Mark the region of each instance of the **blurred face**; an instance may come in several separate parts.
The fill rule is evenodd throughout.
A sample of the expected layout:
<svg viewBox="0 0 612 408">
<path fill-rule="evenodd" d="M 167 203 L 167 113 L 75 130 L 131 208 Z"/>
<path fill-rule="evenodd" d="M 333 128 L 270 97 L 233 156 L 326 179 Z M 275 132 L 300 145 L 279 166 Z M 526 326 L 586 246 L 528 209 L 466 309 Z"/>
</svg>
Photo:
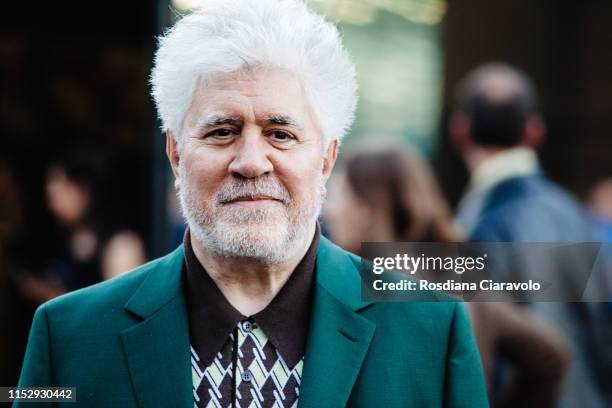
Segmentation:
<svg viewBox="0 0 612 408">
<path fill-rule="evenodd" d="M 58 165 L 50 168 L 47 174 L 46 187 L 47 204 L 49 209 L 61 224 L 69 226 L 73 226 L 82 220 L 86 215 L 90 200 L 89 190 L 84 186 L 68 178 L 64 169 Z"/>
<path fill-rule="evenodd" d="M 168 154 L 173 166 L 182 210 L 196 239 L 205 247 L 223 256 L 257 258 L 272 262 L 280 262 L 292 255 L 294 250 L 309 239 L 319 213 L 325 190 L 324 183 L 335 162 L 336 142 L 324 152 L 322 136 L 301 85 L 292 74 L 282 70 L 258 68 L 231 73 L 211 75 L 200 80 L 185 118 L 179 146 L 175 145 L 171 130 L 168 136 Z"/>
</svg>

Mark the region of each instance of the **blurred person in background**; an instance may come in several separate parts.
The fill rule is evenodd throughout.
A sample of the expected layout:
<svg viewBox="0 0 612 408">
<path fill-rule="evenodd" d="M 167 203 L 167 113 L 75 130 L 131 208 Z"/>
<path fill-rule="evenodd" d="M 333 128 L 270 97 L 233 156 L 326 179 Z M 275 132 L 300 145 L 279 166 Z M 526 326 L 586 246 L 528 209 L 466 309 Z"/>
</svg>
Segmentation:
<svg viewBox="0 0 612 408">
<path fill-rule="evenodd" d="M 135 232 L 128 230 L 122 230 L 113 234 L 113 235 L 104 246 L 102 250 L 101 263 L 101 276 L 103 280 L 108 280 L 127 272 L 143 264 L 146 260 L 146 255 L 144 245 L 140 237 Z"/>
<path fill-rule="evenodd" d="M 54 230 L 46 232 L 55 236 L 54 247 L 50 251 L 52 255 L 45 262 L 40 273 L 25 273 L 20 276 L 20 282 L 29 298 L 38 304 L 67 292 L 87 286 L 112 277 L 141 265 L 145 260 L 144 248 L 140 238 L 134 233 L 127 230 L 118 229 L 103 211 L 103 178 L 104 165 L 95 159 L 101 153 L 82 148 L 75 148 L 50 164 L 46 172 L 45 187 L 47 207 L 52 217 Z"/>
<path fill-rule="evenodd" d="M 544 139 L 546 127 L 538 109 L 536 89 L 527 76 L 515 68 L 499 63 L 490 63 L 477 68 L 466 76 L 458 87 L 456 108 L 449 123 L 449 129 L 452 140 L 465 162 L 471 176 L 468 188 L 458 207 L 457 221 L 471 241 L 490 242 L 597 242 L 591 222 L 582 205 L 568 193 L 545 176 L 539 164 L 536 152 Z M 611 369 L 601 357 L 610 352 L 606 339 L 601 339 L 601 327 L 610 324 L 609 316 L 602 304 L 541 302 L 530 306 L 562 329 L 572 342 L 576 350 L 563 391 L 561 404 L 568 407 L 585 406 L 596 408 L 612 405 Z M 559 261 L 555 279 L 575 288 L 578 277 L 591 272 L 588 268 L 578 267 L 577 259 L 551 260 Z M 507 268 L 515 275 L 491 277 L 503 281 L 537 279 L 537 276 L 524 276 L 524 268 Z"/>
<path fill-rule="evenodd" d="M 389 146 L 358 150 L 352 153 L 330 180 L 330 187 L 324 213 L 324 220 L 330 232 L 332 240 L 342 247 L 358 254 L 361 242 L 456 242 L 461 240 L 461 234 L 456 231 L 450 210 L 429 167 L 418 154 L 403 146 Z M 568 344 L 555 329 L 512 304 L 475 302 L 468 304 L 471 319 L 480 352 L 489 391 L 491 405 L 495 407 L 554 407 L 570 356 Z M 502 356 L 512 363 L 513 375 L 511 380 L 501 386 L 493 384 L 493 359 Z"/>
</svg>

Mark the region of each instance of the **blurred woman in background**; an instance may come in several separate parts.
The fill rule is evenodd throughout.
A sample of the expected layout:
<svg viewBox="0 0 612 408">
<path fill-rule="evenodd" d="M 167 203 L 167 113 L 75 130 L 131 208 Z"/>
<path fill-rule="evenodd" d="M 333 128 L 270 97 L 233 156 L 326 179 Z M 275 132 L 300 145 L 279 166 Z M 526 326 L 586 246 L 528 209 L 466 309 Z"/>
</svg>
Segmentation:
<svg viewBox="0 0 612 408">
<path fill-rule="evenodd" d="M 45 191 L 46 205 L 52 219 L 50 231 L 44 231 L 53 238 L 47 251 L 48 255 L 38 270 L 22 274 L 20 282 L 28 298 L 35 303 L 41 303 L 63 293 L 81 288 L 115 276 L 136 267 L 145 262 L 145 254 L 143 242 L 135 233 L 124 228 L 107 209 L 106 195 L 112 195 L 113 191 L 105 186 L 103 173 L 106 167 L 98 161 L 101 152 L 91 152 L 82 148 L 78 148 L 64 154 L 47 167 L 45 182 Z"/>
<path fill-rule="evenodd" d="M 346 155 L 347 160 L 338 167 L 332 180 L 324 214 L 324 221 L 333 241 L 349 251 L 359 254 L 361 242 L 455 242 L 463 240 L 454 227 L 449 208 L 428 165 L 414 152 L 403 146 L 390 146 L 376 149 L 364 149 Z M 508 303 L 469 303 L 468 307 L 480 351 L 492 406 L 554 407 L 569 359 L 569 348 L 558 332 L 526 311 Z M 498 385 L 493 362 L 500 359 L 508 361 L 512 369 L 512 375 Z"/>
</svg>

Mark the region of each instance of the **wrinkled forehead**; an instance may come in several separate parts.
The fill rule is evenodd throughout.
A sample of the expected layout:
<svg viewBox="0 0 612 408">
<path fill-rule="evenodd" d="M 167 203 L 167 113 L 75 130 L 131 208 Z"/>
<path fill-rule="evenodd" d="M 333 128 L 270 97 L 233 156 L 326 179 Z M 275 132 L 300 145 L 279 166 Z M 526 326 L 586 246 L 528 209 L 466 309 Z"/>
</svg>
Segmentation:
<svg viewBox="0 0 612 408">
<path fill-rule="evenodd" d="M 311 104 L 301 80 L 292 72 L 279 68 L 257 67 L 247 67 L 234 72 L 209 74 L 203 75 L 199 78 L 185 119 L 185 125 L 190 128 L 202 121 L 217 117 L 235 118 L 245 122 L 258 121 L 274 116 L 283 117 L 288 119 L 304 130 L 315 131 L 320 134 L 319 125 L 316 120 Z"/>
</svg>

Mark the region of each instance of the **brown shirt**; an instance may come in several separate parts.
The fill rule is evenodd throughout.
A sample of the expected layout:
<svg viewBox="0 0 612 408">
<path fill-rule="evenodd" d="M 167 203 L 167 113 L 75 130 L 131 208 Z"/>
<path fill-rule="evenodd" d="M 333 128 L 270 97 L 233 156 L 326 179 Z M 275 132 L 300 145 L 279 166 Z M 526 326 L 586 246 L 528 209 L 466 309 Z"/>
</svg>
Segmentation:
<svg viewBox="0 0 612 408">
<path fill-rule="evenodd" d="M 192 355 L 192 372 L 194 380 L 194 398 L 197 406 L 206 406 L 211 402 L 218 406 L 248 406 L 251 400 L 257 398 L 260 406 L 272 406 L 275 402 L 287 406 L 292 406 L 299 396 L 299 384 L 309 325 L 313 290 L 316 271 L 316 256 L 321 229 L 317 225 L 315 235 L 306 254 L 272 302 L 261 311 L 251 316 L 244 316 L 230 304 L 204 269 L 196 257 L 191 244 L 189 230 L 184 236 L 186 276 L 186 287 Z"/>
</svg>

